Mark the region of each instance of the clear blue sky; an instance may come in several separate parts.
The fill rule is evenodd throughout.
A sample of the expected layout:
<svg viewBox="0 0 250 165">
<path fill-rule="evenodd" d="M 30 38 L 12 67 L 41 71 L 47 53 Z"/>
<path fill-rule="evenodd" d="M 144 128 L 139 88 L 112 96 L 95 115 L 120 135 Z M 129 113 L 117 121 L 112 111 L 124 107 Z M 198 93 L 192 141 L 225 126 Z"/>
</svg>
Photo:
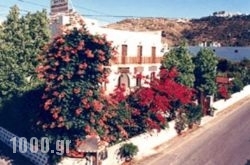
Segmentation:
<svg viewBox="0 0 250 165">
<path fill-rule="evenodd" d="M 79 13 L 87 15 L 103 15 L 126 16 L 153 17 L 181 18 L 198 18 L 211 15 L 214 11 L 222 11 L 222 10 L 234 13 L 238 12 L 248 14 L 250 14 L 250 0 L 71 0 L 74 7 Z M 0 20 L 3 20 L 8 12 L 10 6 L 16 4 L 22 9 L 22 13 L 25 13 L 25 10 L 29 11 L 33 11 L 40 10 L 45 7 L 49 11 L 50 0 L 0 0 Z M 104 21 L 113 21 L 119 18 L 105 17 L 96 16 L 97 17 L 92 17 Z"/>
</svg>

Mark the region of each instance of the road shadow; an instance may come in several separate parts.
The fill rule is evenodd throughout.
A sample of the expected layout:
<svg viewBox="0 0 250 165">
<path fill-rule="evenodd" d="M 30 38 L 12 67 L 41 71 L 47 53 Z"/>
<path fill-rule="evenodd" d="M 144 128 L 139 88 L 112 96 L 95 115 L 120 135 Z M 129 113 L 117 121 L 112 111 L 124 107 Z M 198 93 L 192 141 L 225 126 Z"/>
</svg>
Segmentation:
<svg viewBox="0 0 250 165">
<path fill-rule="evenodd" d="M 244 165 L 250 165 L 250 160 L 247 160 L 246 164 Z"/>
</svg>

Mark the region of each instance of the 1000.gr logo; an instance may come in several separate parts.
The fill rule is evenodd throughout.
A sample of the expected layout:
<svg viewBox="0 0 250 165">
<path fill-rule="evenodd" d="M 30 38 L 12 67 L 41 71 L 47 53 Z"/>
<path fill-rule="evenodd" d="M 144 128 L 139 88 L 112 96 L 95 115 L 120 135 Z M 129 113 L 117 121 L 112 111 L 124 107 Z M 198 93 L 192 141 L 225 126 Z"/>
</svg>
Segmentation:
<svg viewBox="0 0 250 165">
<path fill-rule="evenodd" d="M 54 153 L 58 155 L 62 155 L 65 153 L 69 153 L 69 146 L 71 142 L 70 140 L 57 140 L 55 146 L 55 150 L 51 149 L 50 148 L 50 143 L 49 138 L 45 137 L 42 137 L 40 140 L 40 150 L 39 147 L 39 142 L 38 138 L 34 137 L 33 137 L 28 141 L 26 138 L 22 137 L 20 138 L 14 137 L 10 139 L 10 142 L 12 142 L 13 149 L 13 153 L 20 152 L 20 153 L 24 153 L 28 152 L 28 150 L 32 153 L 38 153 L 39 151 L 42 153 Z"/>
</svg>

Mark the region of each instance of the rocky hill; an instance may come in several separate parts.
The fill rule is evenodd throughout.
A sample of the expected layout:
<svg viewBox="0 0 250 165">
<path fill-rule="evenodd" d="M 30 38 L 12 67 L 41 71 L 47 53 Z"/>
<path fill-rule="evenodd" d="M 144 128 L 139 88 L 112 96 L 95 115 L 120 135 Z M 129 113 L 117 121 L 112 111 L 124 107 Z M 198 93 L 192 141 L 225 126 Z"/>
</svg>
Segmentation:
<svg viewBox="0 0 250 165">
<path fill-rule="evenodd" d="M 126 19 L 109 25 L 106 27 L 117 29 L 136 31 L 149 31 L 160 30 L 162 31 L 163 41 L 167 42 L 171 46 L 177 45 L 184 39 L 188 40 L 189 45 L 196 45 L 203 42 L 211 43 L 212 42 L 217 42 L 224 46 L 250 46 L 250 15 L 239 15 L 241 16 L 225 17 L 221 17 L 213 16 L 205 17 L 198 19 L 189 19 L 191 20 L 183 19 L 178 19 L 156 18 L 146 18 L 130 19 Z"/>
</svg>

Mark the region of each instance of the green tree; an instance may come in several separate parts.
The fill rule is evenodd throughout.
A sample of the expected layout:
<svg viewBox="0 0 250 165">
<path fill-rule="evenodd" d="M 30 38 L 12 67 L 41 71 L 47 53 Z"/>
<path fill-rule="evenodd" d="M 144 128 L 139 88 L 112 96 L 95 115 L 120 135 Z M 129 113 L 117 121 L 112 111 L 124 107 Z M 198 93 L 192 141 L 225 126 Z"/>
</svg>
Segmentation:
<svg viewBox="0 0 250 165">
<path fill-rule="evenodd" d="M 195 71 L 194 69 L 195 77 L 195 81 L 194 86 L 198 93 L 199 102 L 201 103 L 201 107 L 203 103 L 202 98 L 203 100 L 206 96 L 215 94 L 217 90 L 216 81 L 215 83 L 216 75 L 216 68 L 218 61 L 213 51 L 209 49 L 203 48 L 197 53 L 198 54 L 194 57 Z"/>
<path fill-rule="evenodd" d="M 0 30 L 0 95 L 0 99 L 7 98 L 21 94 L 26 91 L 33 88 L 39 83 L 35 77 L 35 68 L 37 65 L 37 61 L 36 57 L 39 53 L 41 48 L 49 39 L 49 31 L 48 27 L 49 23 L 47 16 L 46 10 L 39 12 L 33 13 L 29 13 L 25 16 L 21 16 L 19 10 L 18 6 L 13 6 L 10 10 L 6 20 L 4 21 Z"/>
<path fill-rule="evenodd" d="M 241 77 L 239 77 L 242 81 L 244 85 L 245 87 L 245 85 L 249 85 L 250 83 L 250 60 L 245 58 L 244 59 L 240 61 L 239 65 L 239 69 L 241 74 Z"/>
<path fill-rule="evenodd" d="M 183 42 L 180 46 L 172 49 L 163 56 L 163 61 L 162 59 L 161 66 L 162 68 L 171 69 L 172 67 L 176 67 L 179 73 L 178 77 L 176 78 L 177 82 L 189 87 L 193 87 L 195 78 L 194 75 L 194 70 L 195 66 L 192 61 L 192 57 L 191 54 L 187 48 L 187 45 L 184 43 Z"/>
</svg>

